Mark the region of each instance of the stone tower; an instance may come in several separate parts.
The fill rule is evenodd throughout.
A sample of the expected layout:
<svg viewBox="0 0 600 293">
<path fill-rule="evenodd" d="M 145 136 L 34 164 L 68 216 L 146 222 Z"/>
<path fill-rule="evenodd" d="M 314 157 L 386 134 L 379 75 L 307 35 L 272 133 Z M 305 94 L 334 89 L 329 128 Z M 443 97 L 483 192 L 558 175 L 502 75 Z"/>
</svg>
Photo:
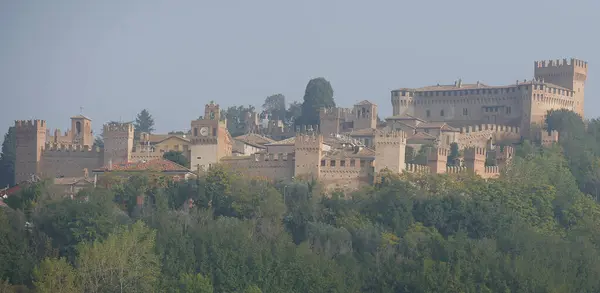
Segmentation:
<svg viewBox="0 0 600 293">
<path fill-rule="evenodd" d="M 320 173 L 320 169 L 322 156 L 322 152 L 323 136 L 316 133 L 306 133 L 298 132 L 295 138 L 295 161 L 294 176 L 306 179 L 318 179 Z"/>
<path fill-rule="evenodd" d="M 485 163 L 487 154 L 485 148 L 476 147 L 464 148 L 464 160 L 465 166 L 468 170 L 473 172 L 479 175 L 483 174 L 485 171 Z"/>
<path fill-rule="evenodd" d="M 377 105 L 366 100 L 361 102 L 354 105 L 354 123 L 353 128 L 358 130 L 359 129 L 365 129 L 367 128 L 376 129 L 377 123 Z"/>
<path fill-rule="evenodd" d="M 81 115 L 71 117 L 71 129 L 72 143 L 76 145 L 88 146 L 92 147 L 94 140 L 91 123 L 91 119 Z"/>
<path fill-rule="evenodd" d="M 210 104 L 206 104 L 205 107 L 205 114 L 204 119 L 214 120 L 219 121 L 220 119 L 220 109 L 218 104 L 216 104 L 212 101 L 211 100 Z"/>
<path fill-rule="evenodd" d="M 132 123 L 124 123 L 112 122 L 103 126 L 104 146 L 104 166 L 108 167 L 111 164 L 127 163 L 131 161 L 131 155 L 133 147 L 134 133 L 134 127 Z"/>
<path fill-rule="evenodd" d="M 32 120 L 22 121 L 15 121 L 16 150 L 15 173 L 15 183 L 18 184 L 24 181 L 31 179 L 33 175 L 38 175 L 41 171 L 41 159 L 43 147 L 45 146 L 46 136 L 46 122 L 43 120 Z"/>
<path fill-rule="evenodd" d="M 402 131 L 397 131 L 377 131 L 374 138 L 374 142 L 376 155 L 375 162 L 375 172 L 378 173 L 385 169 L 387 169 L 395 173 L 402 173 L 405 168 L 405 166 L 406 133 Z"/>
<path fill-rule="evenodd" d="M 430 148 L 427 156 L 428 164 L 431 173 L 439 174 L 446 172 L 447 162 L 450 151 L 449 149 L 443 146 L 435 146 Z"/>
<path fill-rule="evenodd" d="M 222 157 L 231 155 L 231 143 L 226 125 L 226 120 L 221 118 L 219 105 L 211 102 L 205 105 L 205 116 L 197 120 L 191 121 L 192 134 L 190 138 L 192 144 L 190 147 L 190 158 L 191 168 L 195 170 L 199 168 L 206 171 L 211 166 L 219 162 Z"/>
<path fill-rule="evenodd" d="M 535 78 L 539 80 L 557 85 L 574 91 L 575 111 L 583 117 L 584 113 L 584 94 L 585 82 L 587 78 L 588 66 L 587 62 L 573 58 L 569 59 L 564 59 L 561 60 L 539 61 L 534 62 L 534 70 Z"/>
</svg>

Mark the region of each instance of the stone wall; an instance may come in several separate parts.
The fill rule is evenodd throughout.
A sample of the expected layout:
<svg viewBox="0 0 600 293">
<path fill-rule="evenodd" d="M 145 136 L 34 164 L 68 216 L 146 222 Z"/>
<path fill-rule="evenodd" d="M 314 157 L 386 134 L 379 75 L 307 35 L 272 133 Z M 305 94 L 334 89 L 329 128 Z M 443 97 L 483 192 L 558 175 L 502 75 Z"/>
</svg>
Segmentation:
<svg viewBox="0 0 600 293">
<path fill-rule="evenodd" d="M 93 148 L 77 145 L 65 145 L 47 144 L 43 152 L 42 151 L 41 170 L 40 175 L 47 178 L 66 177 L 77 177 L 83 175 L 84 169 L 91 170 L 101 168 L 103 164 L 104 154 L 102 150 L 98 148 Z"/>
</svg>

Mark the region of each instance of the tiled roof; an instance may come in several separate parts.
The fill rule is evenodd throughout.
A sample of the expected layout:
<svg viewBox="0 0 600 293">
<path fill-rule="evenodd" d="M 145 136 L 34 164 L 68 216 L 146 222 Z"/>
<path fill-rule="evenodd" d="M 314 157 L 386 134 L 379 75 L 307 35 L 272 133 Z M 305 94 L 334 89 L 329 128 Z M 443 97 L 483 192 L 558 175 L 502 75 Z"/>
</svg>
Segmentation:
<svg viewBox="0 0 600 293">
<path fill-rule="evenodd" d="M 414 120 L 422 122 L 428 122 L 426 121 L 421 119 L 407 114 L 403 114 L 405 115 L 390 116 L 392 117 L 385 118 L 385 120 Z"/>
<path fill-rule="evenodd" d="M 354 130 L 349 133 L 350 136 L 371 136 L 375 134 L 376 130 L 377 129 L 367 128 L 363 128 L 365 129 Z"/>
<path fill-rule="evenodd" d="M 261 146 L 267 144 L 276 142 L 275 140 L 268 138 L 258 134 L 250 133 L 249 134 L 245 134 L 240 136 L 235 137 L 234 139 L 248 144 L 256 146 L 256 145 Z"/>
<path fill-rule="evenodd" d="M 15 186 L 8 188 L 0 189 L 0 196 L 9 196 L 16 193 L 16 192 L 20 191 L 22 187 L 19 185 L 15 185 Z"/>
<path fill-rule="evenodd" d="M 455 128 L 450 126 L 445 122 L 427 122 L 425 123 L 424 123 L 417 125 L 417 129 L 439 129 L 443 131 L 459 131 L 459 130 Z"/>
<path fill-rule="evenodd" d="M 133 162 L 122 164 L 113 164 L 111 169 L 108 165 L 98 169 L 92 170 L 95 172 L 127 171 L 143 171 L 147 170 L 151 171 L 170 172 L 192 172 L 189 169 L 173 162 L 165 159 L 156 159 L 154 160 L 137 162 Z"/>
<path fill-rule="evenodd" d="M 371 105 L 375 104 L 367 100 L 364 100 L 360 102 L 354 105 Z"/>
<path fill-rule="evenodd" d="M 290 137 L 290 138 L 278 141 L 271 143 L 265 144 L 266 146 L 270 146 L 287 145 L 294 145 L 295 143 L 295 137 Z"/>
<path fill-rule="evenodd" d="M 175 137 L 184 141 L 189 142 L 190 140 L 182 135 L 176 134 L 150 134 L 149 136 L 149 140 L 151 144 L 156 144 L 166 140 L 172 137 Z"/>
<path fill-rule="evenodd" d="M 417 88 L 401 88 L 396 90 L 414 91 L 418 92 L 429 91 L 439 91 L 462 90 L 480 89 L 509 88 L 516 87 L 522 85 L 542 84 L 549 87 L 554 88 L 570 91 L 574 91 L 567 88 L 562 87 L 551 83 L 546 82 L 534 81 L 528 80 L 530 81 L 522 81 L 517 84 L 493 86 L 488 85 L 480 83 L 478 84 L 461 84 L 460 87 L 454 84 L 450 85 L 436 85 L 428 86 Z"/>
<path fill-rule="evenodd" d="M 375 156 L 375 151 L 372 149 L 365 147 L 361 147 L 358 151 L 349 149 L 335 149 L 330 151 L 325 154 L 324 154 L 323 158 L 329 158 L 327 159 L 338 158 L 363 158 L 367 157 L 370 158 Z"/>
</svg>

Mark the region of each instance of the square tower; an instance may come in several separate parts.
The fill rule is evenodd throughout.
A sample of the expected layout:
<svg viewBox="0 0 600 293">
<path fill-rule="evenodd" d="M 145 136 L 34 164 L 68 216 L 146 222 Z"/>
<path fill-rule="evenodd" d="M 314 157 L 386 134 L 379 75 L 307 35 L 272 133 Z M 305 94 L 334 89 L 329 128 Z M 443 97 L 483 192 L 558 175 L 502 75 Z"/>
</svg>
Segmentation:
<svg viewBox="0 0 600 293">
<path fill-rule="evenodd" d="M 25 121 L 21 120 L 15 122 L 16 150 L 15 173 L 15 183 L 18 184 L 24 181 L 31 179 L 33 175 L 38 175 L 41 171 L 41 163 L 42 150 L 45 145 L 47 129 L 46 128 L 46 122 L 43 120 L 31 120 Z"/>
<path fill-rule="evenodd" d="M 104 166 L 109 166 L 112 164 L 116 164 L 127 163 L 131 161 L 131 155 L 133 147 L 134 131 L 134 127 L 132 123 L 124 123 L 112 122 L 103 126 L 104 146 Z"/>
<path fill-rule="evenodd" d="M 354 105 L 353 129 L 357 130 L 362 129 L 370 128 L 375 130 L 377 126 L 377 105 L 369 101 L 365 100 Z"/>
<path fill-rule="evenodd" d="M 191 168 L 195 170 L 199 168 L 206 171 L 211 166 L 219 162 L 222 157 L 231 155 L 232 149 L 232 141 L 228 131 L 225 119 L 221 120 L 219 105 L 211 101 L 209 104 L 205 105 L 205 116 L 200 119 L 191 121 L 191 135 L 190 139 L 192 144 L 190 147 L 190 158 Z"/>
<path fill-rule="evenodd" d="M 89 146 L 93 145 L 94 140 L 91 123 L 91 119 L 88 118 L 82 115 L 78 115 L 71 118 L 71 133 L 72 143 L 76 145 Z"/>
<path fill-rule="evenodd" d="M 407 137 L 405 132 L 392 130 L 390 131 L 384 130 L 386 131 L 380 130 L 375 135 L 374 140 L 376 156 L 375 159 L 375 172 L 378 173 L 386 169 L 394 173 L 402 173 L 406 169 L 405 161 L 406 141 Z"/>
<path fill-rule="evenodd" d="M 583 117 L 584 113 L 584 94 L 585 82 L 587 78 L 588 66 L 588 62 L 573 58 L 572 58 L 570 60 L 566 59 L 558 60 L 546 60 L 534 62 L 534 74 L 536 79 L 563 87 L 574 91 L 575 111 Z"/>
</svg>

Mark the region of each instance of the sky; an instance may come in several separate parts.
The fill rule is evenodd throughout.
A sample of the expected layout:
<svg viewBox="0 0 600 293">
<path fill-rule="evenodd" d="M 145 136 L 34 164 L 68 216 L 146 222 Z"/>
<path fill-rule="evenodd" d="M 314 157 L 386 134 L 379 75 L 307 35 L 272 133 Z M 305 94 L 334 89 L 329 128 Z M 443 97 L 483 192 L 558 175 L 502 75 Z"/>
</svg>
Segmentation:
<svg viewBox="0 0 600 293">
<path fill-rule="evenodd" d="M 285 94 L 288 102 L 302 100 L 306 84 L 311 78 L 324 77 L 332 83 L 336 104 L 347 107 L 366 99 L 378 104 L 381 118 L 391 114 L 390 90 L 398 88 L 452 83 L 460 77 L 465 83 L 508 84 L 533 77 L 533 61 L 538 60 L 576 57 L 589 62 L 585 107 L 587 118 L 600 116 L 600 45 L 600 0 L 570 0 L 488 1 L 484 0 L 426 1 L 377 0 L 371 1 L 345 0 L 309 0 L 295 1 L 275 0 L 231 1 L 173 0 L 114 0 L 92 1 L 68 0 L 38 0 L 22 1 L 0 0 L 0 110 L 0 133 L 20 119 L 45 119 L 50 129 L 70 127 L 70 117 L 82 113 L 91 118 L 95 132 L 99 133 L 102 124 L 111 120 L 131 121 L 145 107 L 155 118 L 157 132 L 189 129 L 190 121 L 203 114 L 205 104 L 213 100 L 223 107 L 249 104 L 260 107 L 265 97 L 277 93 Z"/>
</svg>

